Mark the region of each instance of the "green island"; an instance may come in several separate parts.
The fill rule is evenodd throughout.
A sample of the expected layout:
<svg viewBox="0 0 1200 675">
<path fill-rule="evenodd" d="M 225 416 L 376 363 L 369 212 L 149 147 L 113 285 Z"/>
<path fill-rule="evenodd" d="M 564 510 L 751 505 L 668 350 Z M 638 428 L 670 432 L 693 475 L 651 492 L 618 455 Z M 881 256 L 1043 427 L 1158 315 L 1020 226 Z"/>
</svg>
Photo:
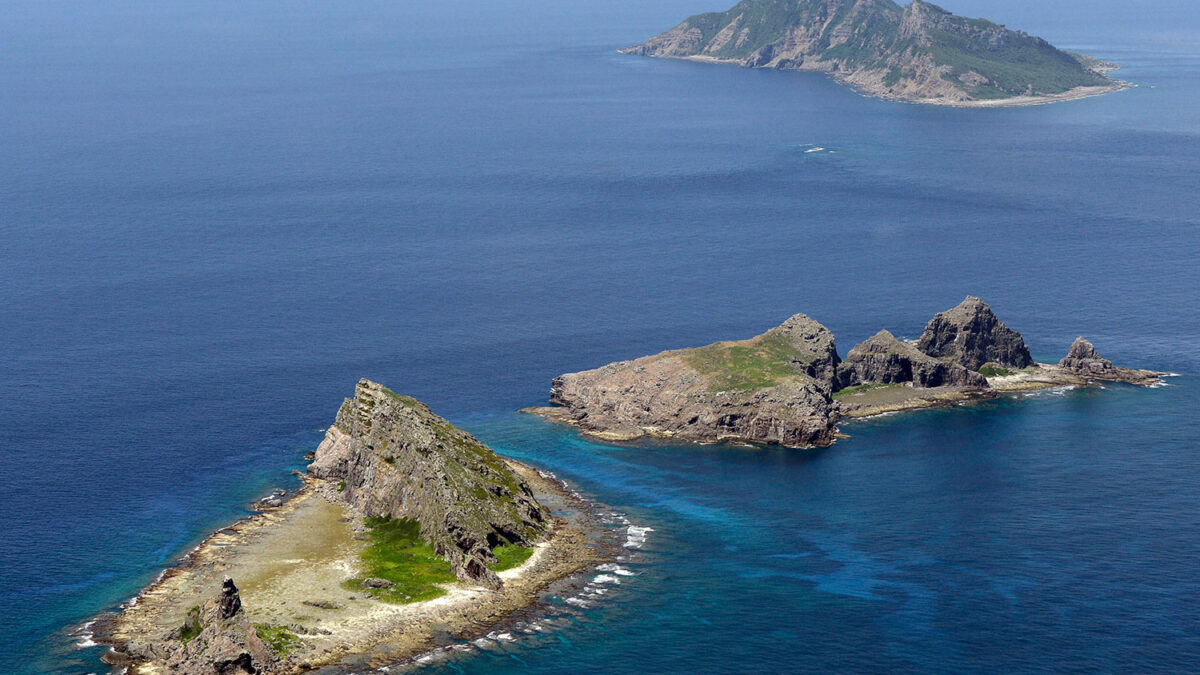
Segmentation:
<svg viewBox="0 0 1200 675">
<path fill-rule="evenodd" d="M 984 19 L 961 17 L 923 0 L 914 0 L 904 7 L 891 0 L 743 0 L 729 10 L 695 15 L 644 43 L 620 51 L 630 54 L 729 63 L 746 67 L 820 71 L 873 97 L 928 104 L 993 106 L 1044 103 L 1105 93 L 1128 86 L 1105 75 L 1117 66 L 1098 59 L 1057 49 L 1047 41 Z"/>
</svg>

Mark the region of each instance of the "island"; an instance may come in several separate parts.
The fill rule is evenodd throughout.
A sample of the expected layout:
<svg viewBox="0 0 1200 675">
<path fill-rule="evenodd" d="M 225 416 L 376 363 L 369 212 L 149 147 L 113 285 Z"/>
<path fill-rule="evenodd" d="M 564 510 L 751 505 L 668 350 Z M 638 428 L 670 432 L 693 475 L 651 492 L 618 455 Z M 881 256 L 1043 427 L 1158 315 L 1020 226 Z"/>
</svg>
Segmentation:
<svg viewBox="0 0 1200 675">
<path fill-rule="evenodd" d="M 1158 383 L 1167 373 L 1118 367 L 1098 355 L 1093 345 L 1080 336 L 1058 364 L 1035 363 L 1020 333 L 1003 324 L 983 300 L 969 295 L 961 304 L 930 319 L 919 339 L 906 343 L 884 329 L 850 350 L 843 361 L 838 354 L 834 336 L 826 327 L 804 314 L 796 314 L 779 326 L 753 338 L 671 351 L 556 377 L 551 384 L 551 406 L 528 407 L 524 411 L 576 427 L 590 436 L 613 442 L 655 437 L 707 443 L 720 442 L 771 444 L 802 448 L 828 446 L 840 437 L 839 420 L 995 397 L 1004 392 L 1115 382 L 1146 386 Z"/>
<path fill-rule="evenodd" d="M 1047 103 L 1103 94 L 1130 86 L 1105 75 L 1117 65 L 1058 49 L 1042 39 L 981 19 L 963 18 L 922 0 L 914 0 L 904 8 L 891 0 L 743 0 L 728 11 L 696 15 L 643 43 L 620 51 L 628 54 L 733 64 L 745 67 L 818 71 L 869 96 L 912 103 L 963 106 L 1005 106 Z"/>
<path fill-rule="evenodd" d="M 303 477 L 304 487 L 294 495 L 264 499 L 261 512 L 214 534 L 121 609 L 97 622 L 97 638 L 112 647 L 103 660 L 136 673 L 300 673 L 332 664 L 372 667 L 396 664 L 430 649 L 438 638 L 477 639 L 506 616 L 533 604 L 550 583 L 610 559 L 591 515 L 595 508 L 548 474 L 500 456 L 417 401 L 364 378 L 341 407 Z"/>
</svg>

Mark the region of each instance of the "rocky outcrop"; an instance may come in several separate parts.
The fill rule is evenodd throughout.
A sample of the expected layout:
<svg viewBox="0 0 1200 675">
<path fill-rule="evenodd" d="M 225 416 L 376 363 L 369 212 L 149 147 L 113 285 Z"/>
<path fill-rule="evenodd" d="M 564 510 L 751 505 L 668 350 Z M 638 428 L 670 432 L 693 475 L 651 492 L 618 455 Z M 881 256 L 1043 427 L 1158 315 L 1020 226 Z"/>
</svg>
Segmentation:
<svg viewBox="0 0 1200 675">
<path fill-rule="evenodd" d="M 354 398 L 345 400 L 308 468 L 309 474 L 338 483 L 337 497 L 363 516 L 414 519 L 420 523 L 421 536 L 449 561 L 459 578 L 495 588 L 501 582 L 489 566 L 497 561 L 491 549 L 502 544 L 530 545 L 545 537 L 548 515 L 524 481 L 492 450 L 434 413 L 418 400 L 394 393 L 382 385 L 363 379 L 357 385 Z"/>
<path fill-rule="evenodd" d="M 725 61 L 749 67 L 824 71 L 840 81 L 880 97 L 928 103 L 1003 99 L 1021 96 L 1057 96 L 1078 87 L 1117 87 L 1103 72 L 1110 65 L 1056 49 L 1046 41 L 985 20 L 960 17 L 930 3 L 915 0 L 903 8 L 891 0 L 743 0 L 728 11 L 695 15 L 674 28 L 622 52 L 647 56 Z"/>
<path fill-rule="evenodd" d="M 705 442 L 721 440 L 746 441 L 804 447 L 830 445 L 838 416 L 831 394 L 839 362 L 832 332 L 803 314 L 793 316 L 778 327 L 749 340 L 718 343 L 701 348 L 677 350 L 581 372 L 562 375 L 552 382 L 551 400 L 563 408 L 543 411 L 601 437 L 626 440 L 644 436 L 663 436 Z"/>
<path fill-rule="evenodd" d="M 977 371 L 986 363 L 992 362 L 1006 367 L 1020 369 L 1032 365 L 1033 361 L 1020 333 L 1009 328 L 996 317 L 987 303 L 976 297 L 968 296 L 964 301 L 954 308 L 938 314 L 928 323 L 916 346 L 918 350 L 928 355 L 957 363 L 973 371 Z"/>
<path fill-rule="evenodd" d="M 795 314 L 778 327 L 767 333 L 768 337 L 777 333 L 797 353 L 792 362 L 801 367 L 805 374 L 819 381 L 832 384 L 836 382 L 840 359 L 837 352 L 834 335 L 823 325 L 804 314 Z"/>
<path fill-rule="evenodd" d="M 901 383 L 911 383 L 917 387 L 930 388 L 948 386 L 986 388 L 988 380 L 978 373 L 971 371 L 959 364 L 946 361 L 925 354 L 912 345 L 899 340 L 887 330 L 882 330 L 875 335 L 851 349 L 842 365 L 841 374 L 841 386 L 847 386 L 870 383 L 892 384 Z"/>
<path fill-rule="evenodd" d="M 1111 374 L 1116 370 L 1111 361 L 1102 358 L 1096 351 L 1092 343 L 1082 337 L 1077 337 L 1070 347 L 1067 355 L 1059 362 L 1060 366 L 1080 375 L 1089 375 L 1102 376 Z"/>
<path fill-rule="evenodd" d="M 220 595 L 190 612 L 178 635 L 178 640 L 170 649 L 164 660 L 170 672 L 185 675 L 227 675 L 258 674 L 272 672 L 278 659 L 271 649 L 257 634 L 242 608 L 239 592 L 233 580 L 226 578 Z"/>
<path fill-rule="evenodd" d="M 1091 342 L 1082 337 L 1077 337 L 1070 347 L 1067 355 L 1059 362 L 1058 367 L 1085 381 L 1098 381 L 1121 382 L 1138 385 L 1150 384 L 1158 381 L 1165 374 L 1154 371 L 1131 369 L 1114 366 L 1112 362 L 1099 356 Z"/>
</svg>

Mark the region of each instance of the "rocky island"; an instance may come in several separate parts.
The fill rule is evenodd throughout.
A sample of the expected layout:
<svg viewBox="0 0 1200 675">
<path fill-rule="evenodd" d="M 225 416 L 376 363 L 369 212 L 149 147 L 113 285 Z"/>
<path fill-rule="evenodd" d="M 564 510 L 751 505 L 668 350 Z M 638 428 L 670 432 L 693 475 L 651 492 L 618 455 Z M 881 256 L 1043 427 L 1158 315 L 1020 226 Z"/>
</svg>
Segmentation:
<svg viewBox="0 0 1200 675">
<path fill-rule="evenodd" d="M 884 329 L 848 351 L 845 361 L 839 357 L 832 332 L 805 314 L 796 314 L 779 326 L 750 339 L 670 351 L 555 378 L 551 387 L 551 406 L 524 409 L 548 419 L 569 424 L 599 439 L 620 441 L 654 436 L 700 442 L 746 442 L 801 447 L 827 446 L 836 441 L 838 420 L 910 409 L 933 407 L 1015 391 L 1111 382 L 1145 385 L 1156 384 L 1165 373 L 1117 367 L 1097 354 L 1091 342 L 1079 337 L 1057 364 L 1034 363 L 1021 335 L 999 320 L 988 305 L 977 297 L 967 297 L 961 304 L 932 318 L 917 341 L 905 343 Z"/>
<path fill-rule="evenodd" d="M 914 0 L 904 8 L 891 0 L 743 0 L 728 11 L 696 15 L 643 43 L 620 51 L 629 54 L 734 64 L 745 67 L 818 71 L 873 97 L 917 103 L 965 106 L 1025 105 L 1066 100 L 1110 92 L 1129 86 L 1105 76 L 1117 66 L 1087 56 L 1061 51 L 1042 39 L 981 19 L 963 18 L 922 0 Z"/>
<path fill-rule="evenodd" d="M 591 507 L 555 480 L 523 464 L 506 460 L 414 399 L 364 379 L 341 408 L 309 465 L 303 489 L 286 501 L 267 500 L 264 512 L 215 533 L 116 614 L 100 620 L 96 637 L 112 646 L 104 660 L 139 673 L 297 673 L 352 659 L 360 666 L 395 664 L 430 648 L 439 635 L 471 640 L 514 611 L 532 605 L 548 584 L 602 561 L 604 547 L 587 515 Z"/>
</svg>

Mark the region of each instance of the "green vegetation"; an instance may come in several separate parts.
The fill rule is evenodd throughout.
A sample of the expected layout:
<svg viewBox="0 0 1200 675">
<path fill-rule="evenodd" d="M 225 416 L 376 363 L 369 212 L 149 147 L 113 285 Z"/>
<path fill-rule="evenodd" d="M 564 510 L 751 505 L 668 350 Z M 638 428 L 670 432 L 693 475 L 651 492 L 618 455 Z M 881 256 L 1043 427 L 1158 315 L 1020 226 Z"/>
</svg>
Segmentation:
<svg viewBox="0 0 1200 675">
<path fill-rule="evenodd" d="M 180 631 L 180 639 L 185 645 L 191 640 L 195 638 L 202 630 L 200 615 L 201 610 L 200 606 L 195 606 L 188 610 L 186 619 Z"/>
<path fill-rule="evenodd" d="M 986 363 L 977 372 L 987 378 L 1009 376 L 1015 374 L 1013 371 L 994 363 Z"/>
<path fill-rule="evenodd" d="M 925 8 L 919 36 L 901 37 L 901 21 L 911 12 L 891 0 L 875 0 L 869 3 L 797 2 L 793 0 L 744 0 L 727 11 L 691 16 L 686 22 L 701 33 L 693 52 L 726 59 L 743 59 L 765 53 L 768 59 L 777 54 L 769 48 L 785 44 L 796 27 L 806 27 L 816 40 L 809 50 L 819 60 L 838 62 L 838 70 L 881 71 L 883 86 L 892 87 L 919 76 L 910 66 L 931 60 L 945 70 L 940 76 L 975 99 L 996 99 L 1029 94 L 1058 94 L 1079 86 L 1107 85 L 1111 80 L 1089 69 L 1100 63 L 1089 57 L 1061 51 L 1041 39 L 980 19 L 960 17 L 935 8 Z"/>
<path fill-rule="evenodd" d="M 341 480 L 337 485 L 337 490 L 338 492 L 342 492 L 345 490 L 346 484 L 345 480 Z"/>
<path fill-rule="evenodd" d="M 499 561 L 491 566 L 494 571 L 501 571 L 515 568 L 521 565 L 530 558 L 533 552 L 534 548 L 515 545 L 502 545 L 494 548 L 493 551 Z"/>
<path fill-rule="evenodd" d="M 873 390 L 899 386 L 894 384 L 872 383 L 863 384 L 846 387 L 832 394 L 832 397 L 836 400 L 841 400 L 849 396 L 864 393 Z"/>
<path fill-rule="evenodd" d="M 809 360 L 779 333 L 770 332 L 758 338 L 744 343 L 718 343 L 695 349 L 684 355 L 684 361 L 698 372 L 711 378 L 710 390 L 715 391 L 741 391 L 775 386 L 786 379 L 798 377 L 803 373 L 802 364 Z"/>
<path fill-rule="evenodd" d="M 456 578 L 449 563 L 438 556 L 432 547 L 421 539 L 419 522 L 410 519 L 367 518 L 366 523 L 371 541 L 361 555 L 364 575 L 342 583 L 345 588 L 365 593 L 383 601 L 398 604 L 424 601 L 441 596 L 447 591 L 438 584 L 455 582 Z M 385 589 L 371 589 L 362 587 L 362 579 L 369 577 L 384 578 L 396 585 Z"/>
<path fill-rule="evenodd" d="M 277 653 L 283 655 L 300 644 L 299 638 L 286 627 L 267 624 L 255 624 L 255 633 Z"/>
<path fill-rule="evenodd" d="M 989 82 L 973 87 L 963 87 L 973 96 L 979 98 L 999 98 L 1025 94 L 1030 86 L 1035 93 L 1060 93 L 1079 86 L 1108 84 L 1108 79 L 1084 68 L 1076 58 L 1034 37 L 1009 34 L 999 46 L 994 46 L 958 32 L 931 30 L 930 54 L 938 65 L 950 67 L 950 71 L 942 77 L 958 83 L 960 76 L 972 70 L 988 78 Z M 988 30 L 1000 28 L 984 22 Z M 966 23 L 979 20 L 959 19 Z"/>
<path fill-rule="evenodd" d="M 394 399 L 409 407 L 415 408 L 424 407 L 418 400 L 411 397 L 395 393 L 386 387 L 380 387 L 385 394 Z"/>
</svg>

